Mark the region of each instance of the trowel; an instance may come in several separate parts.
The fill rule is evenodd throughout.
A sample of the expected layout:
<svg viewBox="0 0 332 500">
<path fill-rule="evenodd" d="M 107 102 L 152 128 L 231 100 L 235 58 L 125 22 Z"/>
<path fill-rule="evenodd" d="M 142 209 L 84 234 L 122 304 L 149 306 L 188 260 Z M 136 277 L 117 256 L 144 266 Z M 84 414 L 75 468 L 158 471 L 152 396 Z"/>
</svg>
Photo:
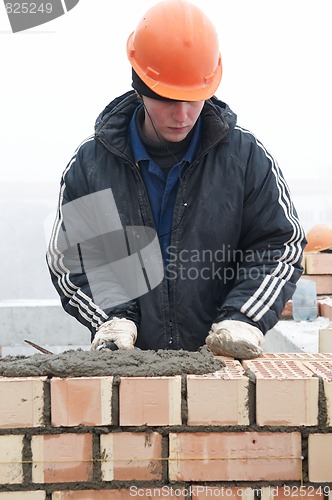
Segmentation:
<svg viewBox="0 0 332 500">
<path fill-rule="evenodd" d="M 37 344 L 33 342 L 28 340 L 24 340 L 24 342 L 25 342 L 36 349 L 45 354 L 54 354 L 54 353 Z M 118 350 L 118 346 L 113 342 L 105 342 L 105 343 L 98 347 L 97 350 L 106 349 L 112 350 L 113 351 Z"/>
<path fill-rule="evenodd" d="M 45 354 L 52 354 L 54 353 L 50 351 L 39 345 L 32 342 L 28 340 L 24 340 L 24 342 L 25 342 L 36 349 Z"/>
</svg>

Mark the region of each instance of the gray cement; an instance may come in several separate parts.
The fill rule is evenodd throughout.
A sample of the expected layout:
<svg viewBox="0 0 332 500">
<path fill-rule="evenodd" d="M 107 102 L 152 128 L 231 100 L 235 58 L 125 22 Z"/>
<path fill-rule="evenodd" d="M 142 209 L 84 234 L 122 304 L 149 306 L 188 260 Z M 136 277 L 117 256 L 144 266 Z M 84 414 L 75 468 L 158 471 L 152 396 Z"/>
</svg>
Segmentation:
<svg viewBox="0 0 332 500">
<path fill-rule="evenodd" d="M 180 374 L 202 374 L 211 373 L 221 369 L 225 366 L 224 361 L 215 358 L 207 348 L 203 347 L 197 352 L 163 350 L 155 351 L 141 351 L 140 349 L 112 351 L 108 350 L 96 351 L 70 350 L 60 354 L 36 354 L 32 356 L 7 356 L 0 359 L 0 376 L 11 377 L 17 377 L 44 376 L 65 378 L 70 377 L 119 376 L 139 376 L 143 377 L 172 376 Z"/>
</svg>

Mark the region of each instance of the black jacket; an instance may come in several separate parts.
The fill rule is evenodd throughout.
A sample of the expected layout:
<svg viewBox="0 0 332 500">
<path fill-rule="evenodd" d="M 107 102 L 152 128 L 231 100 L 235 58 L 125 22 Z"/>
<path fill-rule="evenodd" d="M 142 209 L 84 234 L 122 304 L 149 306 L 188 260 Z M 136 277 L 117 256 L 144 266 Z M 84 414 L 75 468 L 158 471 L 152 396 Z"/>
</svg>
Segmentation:
<svg viewBox="0 0 332 500">
<path fill-rule="evenodd" d="M 302 252 L 305 240 L 283 176 L 275 160 L 254 135 L 236 124 L 236 116 L 228 106 L 214 97 L 205 103 L 202 113 L 202 140 L 195 160 L 183 173 L 174 211 L 169 264 L 165 277 L 155 280 L 148 290 L 127 293 L 120 277 L 128 267 L 108 266 L 109 262 L 121 262 L 120 242 L 115 244 L 116 233 L 121 240 L 127 228 L 152 228 L 143 246 L 152 241 L 154 224 L 151 209 L 139 170 L 135 164 L 128 136 L 128 126 L 134 111 L 139 104 L 134 92 L 130 91 L 109 104 L 96 121 L 95 134 L 80 146 L 64 172 L 61 183 L 59 209 L 47 255 L 52 280 L 60 296 L 64 309 L 89 328 L 93 337 L 101 323 L 115 316 L 133 320 L 138 326 L 137 346 L 143 349 L 177 349 L 196 350 L 203 345 L 212 323 L 225 319 L 236 319 L 255 325 L 264 333 L 275 325 L 302 272 Z M 135 252 L 145 274 L 149 274 L 143 252 Z M 118 213 L 109 227 L 107 217 L 114 209 L 114 202 Z M 102 202 L 90 204 L 91 195 L 102 193 Z M 158 278 L 160 262 L 157 256 L 152 262 Z M 94 284 L 88 277 L 94 267 Z M 128 238 L 135 239 L 135 229 Z M 73 216 L 69 207 L 76 208 Z"/>
</svg>

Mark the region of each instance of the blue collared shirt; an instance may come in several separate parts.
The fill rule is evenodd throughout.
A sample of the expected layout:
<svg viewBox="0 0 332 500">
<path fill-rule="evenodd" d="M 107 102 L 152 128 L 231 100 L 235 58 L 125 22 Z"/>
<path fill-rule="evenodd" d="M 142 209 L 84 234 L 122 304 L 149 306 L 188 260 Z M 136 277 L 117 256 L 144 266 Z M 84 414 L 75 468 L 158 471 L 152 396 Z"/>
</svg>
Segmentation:
<svg viewBox="0 0 332 500">
<path fill-rule="evenodd" d="M 201 120 L 199 118 L 195 127 L 192 139 L 186 152 L 182 159 L 171 168 L 167 175 L 151 158 L 147 152 L 145 147 L 140 138 L 136 123 L 136 116 L 138 111 L 137 109 L 131 121 L 129 131 L 135 162 L 140 168 L 141 173 L 147 192 L 150 202 L 162 253 L 165 263 L 168 261 L 168 249 L 170 245 L 174 207 L 181 173 L 185 165 L 192 162 L 195 157 L 197 150 L 200 136 Z"/>
</svg>

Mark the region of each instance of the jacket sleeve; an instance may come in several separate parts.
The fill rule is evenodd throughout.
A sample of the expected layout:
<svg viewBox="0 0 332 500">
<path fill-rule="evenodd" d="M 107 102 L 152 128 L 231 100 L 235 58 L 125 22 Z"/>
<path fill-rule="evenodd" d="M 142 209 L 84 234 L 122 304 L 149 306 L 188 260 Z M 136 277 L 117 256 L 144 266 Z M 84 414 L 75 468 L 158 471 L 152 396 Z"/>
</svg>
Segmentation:
<svg viewBox="0 0 332 500">
<path fill-rule="evenodd" d="M 226 319 L 235 319 L 250 323 L 265 333 L 275 325 L 279 319 L 286 303 L 293 295 L 297 282 L 303 271 L 302 265 L 303 251 L 306 240 L 283 175 L 276 161 L 256 138 L 246 131 L 241 129 L 244 139 L 250 142 L 245 168 L 245 184 L 241 230 L 238 246 L 240 250 L 236 268 L 234 284 L 221 307 L 217 322 Z"/>
<path fill-rule="evenodd" d="M 87 167 L 89 157 L 84 152 L 85 147 L 81 145 L 64 172 L 61 182 L 58 209 L 47 253 L 47 262 L 53 284 L 59 294 L 63 308 L 91 331 L 92 338 L 101 324 L 115 316 L 132 320 L 138 325 L 139 321 L 139 313 L 137 301 L 133 299 L 134 294 L 124 286 L 121 275 L 125 265 L 126 273 L 130 272 L 131 259 L 121 259 L 128 254 L 128 242 L 117 211 L 111 188 L 91 193 L 91 173 Z"/>
</svg>

